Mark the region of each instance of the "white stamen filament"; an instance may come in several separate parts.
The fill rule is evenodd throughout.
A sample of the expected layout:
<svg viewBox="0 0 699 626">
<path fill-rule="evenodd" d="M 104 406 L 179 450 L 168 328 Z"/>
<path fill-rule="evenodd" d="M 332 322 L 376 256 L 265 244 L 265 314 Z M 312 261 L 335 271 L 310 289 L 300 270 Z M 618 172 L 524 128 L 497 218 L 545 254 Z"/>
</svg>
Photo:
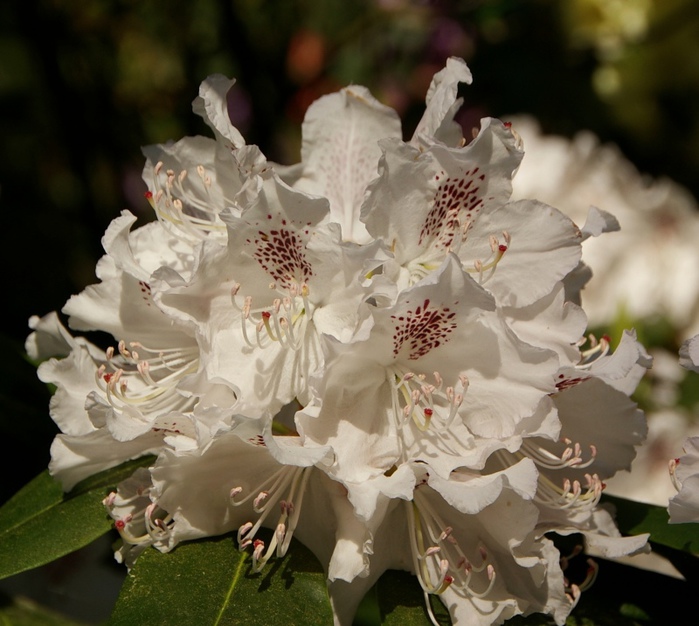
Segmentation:
<svg viewBox="0 0 699 626">
<path fill-rule="evenodd" d="M 143 412 L 163 414 L 172 411 L 189 411 L 196 400 L 185 396 L 177 392 L 177 386 L 183 378 L 198 371 L 199 352 L 196 347 L 180 348 L 154 349 L 137 342 L 130 342 L 131 351 L 123 340 L 118 343 L 118 350 L 121 357 L 120 362 L 115 362 L 113 346 L 106 351 L 106 363 L 101 365 L 96 372 L 96 382 L 110 404 L 117 410 L 122 410 L 127 406 L 132 406 Z M 128 385 L 131 380 L 138 385 Z"/>
<path fill-rule="evenodd" d="M 445 257 L 445 248 L 440 244 L 447 229 L 451 231 L 460 231 L 457 236 L 449 236 L 448 239 L 453 241 L 456 245 L 452 244 L 446 251 L 452 251 L 458 254 L 458 248 L 468 239 L 468 232 L 472 229 L 473 222 L 469 220 L 462 224 L 457 219 L 449 221 L 440 237 L 436 238 L 426 250 L 416 258 L 407 262 L 405 266 L 409 273 L 411 286 L 440 267 Z M 490 235 L 488 239 L 491 253 L 486 259 L 476 259 L 471 264 L 463 263 L 463 270 L 471 274 L 477 274 L 479 284 L 483 284 L 491 278 L 511 243 L 511 235 L 506 231 L 502 231 L 502 236 L 505 242 L 503 245 L 496 236 Z"/>
<path fill-rule="evenodd" d="M 572 508 L 590 510 L 596 507 L 600 499 L 605 485 L 599 478 L 597 474 L 584 474 L 585 486 L 577 479 L 571 480 L 565 477 L 561 487 L 540 473 L 538 479 L 538 488 L 535 500 L 546 505 L 562 509 L 568 509 Z"/>
<path fill-rule="evenodd" d="M 415 489 L 413 503 L 405 502 L 414 569 L 425 594 L 429 612 L 429 602 L 426 594 L 440 594 L 450 586 L 454 586 L 464 593 L 474 597 L 482 598 L 487 596 L 494 586 L 496 573 L 485 548 L 481 545 L 478 550 L 481 561 L 477 566 L 467 558 L 453 534 L 450 526 L 446 525 L 419 486 Z"/>
<path fill-rule="evenodd" d="M 525 440 L 521 449 L 528 456 L 539 466 L 549 469 L 562 469 L 570 467 L 581 469 L 588 467 L 594 462 L 598 451 L 594 445 L 590 445 L 590 458 L 583 460 L 582 452 L 582 448 L 579 443 L 573 443 L 570 439 L 565 439 L 564 442 L 567 446 L 559 456 L 547 449 L 543 445 L 531 440 Z"/>
<path fill-rule="evenodd" d="M 413 372 L 404 372 L 398 366 L 387 368 L 387 376 L 392 392 L 392 407 L 398 429 L 403 429 L 406 418 L 412 418 L 418 429 L 424 432 L 428 430 L 436 413 L 442 421 L 441 430 L 447 430 L 455 418 L 469 384 L 466 375 L 460 375 L 456 391 L 452 386 L 443 387 L 443 379 L 439 372 L 433 372 L 435 384 L 425 383 L 425 375 L 417 375 Z"/>
<path fill-rule="evenodd" d="M 276 551 L 277 557 L 285 556 L 296 528 L 302 507 L 304 492 L 312 468 L 284 466 L 262 483 L 259 487 L 249 490 L 248 494 L 239 500 L 238 496 L 244 491 L 241 487 L 234 487 L 231 491 L 231 504 L 237 507 L 254 497 L 253 510 L 258 516 L 255 522 L 247 522 L 238 529 L 238 543 L 240 551 L 254 543 L 252 571 L 257 572 L 262 570 L 267 562 Z M 275 531 L 266 550 L 263 541 L 254 538 L 277 502 L 280 506 L 281 514 L 275 526 Z"/>
<path fill-rule="evenodd" d="M 154 502 L 135 509 L 135 511 L 115 520 L 115 527 L 124 541 L 131 545 L 140 545 L 148 543 L 164 541 L 170 536 L 174 522 L 173 517 Z M 119 508 L 138 499 L 147 497 L 147 493 L 139 493 L 133 498 L 119 500 Z M 105 504 L 110 511 L 115 508 L 116 494 L 111 494 L 105 500 Z M 135 534 L 135 530 L 142 530 L 142 534 Z"/>
<path fill-rule="evenodd" d="M 225 234 L 226 228 L 218 216 L 221 210 L 226 206 L 235 206 L 235 199 L 222 198 L 223 206 L 218 206 L 211 194 L 212 179 L 202 164 L 195 169 L 202 184 L 198 187 L 205 192 L 199 197 L 196 192 L 190 193 L 185 186 L 189 173 L 184 169 L 177 174 L 169 168 L 162 177 L 163 162 L 158 162 L 154 168 L 153 192 L 149 199 L 158 219 L 166 226 L 175 226 L 168 229 L 177 236 L 183 236 L 188 241 L 198 242 L 212 234 L 218 235 Z"/>
<path fill-rule="evenodd" d="M 679 458 L 669 460 L 668 466 L 670 477 L 674 487 L 678 493 L 681 490 L 682 486 L 681 482 L 676 474 L 676 470 L 677 466 L 680 462 Z"/>
<path fill-rule="evenodd" d="M 491 255 L 484 260 L 478 259 L 473 262 L 473 268 L 469 268 L 468 266 L 464 266 L 464 270 L 469 273 L 478 275 L 478 281 L 481 285 L 487 282 L 494 274 L 497 266 L 504 256 L 509 247 L 511 240 L 511 236 L 504 230 L 502 234 L 506 244 L 500 244 L 498 239 L 492 235 L 488 238 L 491 249 Z"/>
<path fill-rule="evenodd" d="M 598 340 L 594 335 L 590 334 L 587 338 L 583 338 L 577 345 L 581 345 L 585 343 L 588 338 L 590 342 L 590 348 L 581 352 L 581 361 L 575 366 L 580 369 L 588 369 L 598 360 L 608 354 L 610 350 L 610 344 L 608 336 L 603 336 Z"/>
<path fill-rule="evenodd" d="M 308 289 L 304 284 L 300 290 L 295 284 L 285 293 L 278 291 L 276 285 L 272 285 L 283 297 L 273 299 L 271 305 L 267 305 L 261 308 L 254 308 L 252 297 L 246 296 L 243 300 L 243 304 L 240 308 L 235 300 L 240 288 L 240 284 L 236 283 L 231 290 L 231 301 L 234 308 L 241 312 L 241 329 L 244 340 L 251 347 L 265 348 L 276 343 L 284 347 L 297 351 L 301 349 L 306 328 L 312 316 L 312 309 L 308 297 Z M 255 329 L 255 342 L 250 339 L 247 327 L 251 323 Z"/>
</svg>

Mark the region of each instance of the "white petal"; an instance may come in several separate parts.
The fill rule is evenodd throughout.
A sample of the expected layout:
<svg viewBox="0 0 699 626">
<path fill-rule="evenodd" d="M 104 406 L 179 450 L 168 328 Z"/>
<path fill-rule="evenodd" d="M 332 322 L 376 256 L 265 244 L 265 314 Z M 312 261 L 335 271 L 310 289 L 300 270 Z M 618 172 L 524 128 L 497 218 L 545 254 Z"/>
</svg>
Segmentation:
<svg viewBox="0 0 699 626">
<path fill-rule="evenodd" d="M 245 140 L 237 129 L 231 124 L 228 112 L 227 95 L 236 81 L 219 74 L 215 74 L 208 77 L 201 83 L 198 97 L 193 101 L 192 106 L 194 112 L 202 117 L 207 124 L 219 135 L 228 140 L 234 148 L 239 148 L 245 144 Z"/>
<path fill-rule="evenodd" d="M 454 57 L 447 59 L 446 65 L 441 71 L 434 75 L 426 96 L 426 109 L 413 135 L 412 143 L 417 144 L 423 141 L 435 139 L 452 146 L 458 146 L 461 139 L 461 133 L 460 128 L 453 118 L 461 103 L 456 97 L 459 83 L 472 84 L 472 75 L 464 60 Z"/>
<path fill-rule="evenodd" d="M 583 470 L 575 470 L 574 474 L 579 473 L 578 479 L 585 483 L 583 473 L 597 473 L 602 480 L 621 470 L 628 469 L 636 454 L 636 447 L 644 441 L 647 434 L 647 426 L 644 414 L 626 394 L 595 378 L 590 378 L 555 395 L 554 399 L 562 425 L 561 436 L 581 445 L 583 450 L 588 450 L 590 445 L 596 446 L 597 454 L 593 464 Z M 565 445 L 559 442 L 557 450 L 561 453 Z"/>
<path fill-rule="evenodd" d="M 668 508 L 670 516 L 670 523 L 678 523 L 699 522 L 699 472 L 689 477 L 682 482 L 682 487 L 679 493 L 670 499 Z"/>
<path fill-rule="evenodd" d="M 325 196 L 330 202 L 332 219 L 341 225 L 344 240 L 363 242 L 369 240 L 364 226 L 358 219 L 367 184 L 377 176 L 377 167 L 381 152 L 378 141 L 384 137 L 401 137 L 400 121 L 394 110 L 378 102 L 365 87 L 353 86 L 336 93 L 321 97 L 309 107 L 302 127 L 303 139 L 302 151 L 303 173 L 294 183 L 295 188 L 313 194 Z"/>
<path fill-rule="evenodd" d="M 66 492 L 82 480 L 99 472 L 116 466 L 128 460 L 135 459 L 155 452 L 162 447 L 162 436 L 152 432 L 128 442 L 116 442 L 105 429 L 78 436 L 58 435 L 51 446 L 51 460 L 49 464 L 49 470 L 52 476 L 59 480 Z"/>
<path fill-rule="evenodd" d="M 76 346 L 70 354 L 63 359 L 51 359 L 42 363 L 38 370 L 38 376 L 43 382 L 55 384 L 57 388 L 50 401 L 50 415 L 63 433 L 76 436 L 90 433 L 95 429 L 86 413 L 85 406 L 88 395 L 95 390 L 96 386 L 95 378 L 98 367 L 87 349 L 82 346 Z"/>
<path fill-rule="evenodd" d="M 550 293 L 557 282 L 562 279 L 578 265 L 582 254 L 580 233 L 571 220 L 556 209 L 538 202 L 525 200 L 507 204 L 490 212 L 483 211 L 475 221 L 466 243 L 458 254 L 463 259 L 487 259 L 491 253 L 489 242 L 489 235 L 500 236 L 505 230 L 511 238 L 511 242 L 485 286 L 493 293 L 504 306 L 526 306 Z"/>
<path fill-rule="evenodd" d="M 602 234 L 608 232 L 615 232 L 620 230 L 620 226 L 618 220 L 611 214 L 596 207 L 592 206 L 589 209 L 586 221 L 581 230 L 583 242 L 590 237 L 597 237 Z"/>
<path fill-rule="evenodd" d="M 530 344 L 554 351 L 558 354 L 561 364 L 576 365 L 580 358 L 580 351 L 575 345 L 583 335 L 587 326 L 587 318 L 582 308 L 566 300 L 563 286 L 560 282 L 549 294 L 525 307 L 505 307 L 504 312 L 510 327 L 520 339 Z"/>
<path fill-rule="evenodd" d="M 611 355 L 602 357 L 596 360 L 589 369 L 591 373 L 616 389 L 630 395 L 634 392 L 638 384 L 652 364 L 652 359 L 643 346 L 637 341 L 635 331 L 625 330 L 618 346 Z"/>
<path fill-rule="evenodd" d="M 28 337 L 25 343 L 25 348 L 30 358 L 36 361 L 43 361 L 51 357 L 58 357 L 67 356 L 76 345 L 76 341 L 65 328 L 60 321 L 55 311 L 42 317 L 32 316 L 29 321 L 29 326 L 33 331 Z"/>
<path fill-rule="evenodd" d="M 434 475 L 430 475 L 427 482 L 433 488 L 452 506 L 463 513 L 471 515 L 478 513 L 498 499 L 506 488 L 510 488 L 525 499 L 531 499 L 536 492 L 538 473 L 534 464 L 530 459 L 524 459 L 510 468 L 495 473 L 480 476 L 466 472 L 456 472 L 447 480 Z"/>
</svg>

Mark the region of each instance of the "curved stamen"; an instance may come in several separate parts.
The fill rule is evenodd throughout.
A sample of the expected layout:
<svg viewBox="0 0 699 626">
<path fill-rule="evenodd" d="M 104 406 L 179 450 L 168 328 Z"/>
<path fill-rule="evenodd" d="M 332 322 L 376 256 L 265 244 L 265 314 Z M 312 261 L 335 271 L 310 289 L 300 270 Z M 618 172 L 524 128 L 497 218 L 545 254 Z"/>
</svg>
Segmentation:
<svg viewBox="0 0 699 626">
<path fill-rule="evenodd" d="M 465 555 L 453 534 L 453 529 L 445 523 L 418 486 L 415 491 L 412 504 L 406 502 L 411 550 L 415 571 L 425 594 L 441 594 L 450 586 L 456 586 L 462 593 L 479 598 L 486 597 L 492 590 L 495 583 L 496 572 L 483 545 L 478 548 L 480 563 L 476 564 Z M 483 585 L 482 590 L 476 588 Z"/>
<path fill-rule="evenodd" d="M 155 349 L 138 342 L 132 342 L 127 345 L 123 340 L 118 343 L 119 360 L 115 359 L 113 346 L 107 349 L 105 362 L 96 371 L 96 382 L 110 405 L 117 410 L 122 411 L 128 406 L 136 408 L 144 413 L 161 414 L 172 411 L 186 412 L 192 409 L 197 400 L 185 396 L 177 391 L 178 384 L 187 376 L 197 371 L 199 362 L 199 353 L 196 347 Z"/>
<path fill-rule="evenodd" d="M 610 340 L 608 336 L 604 335 L 598 340 L 592 333 L 587 338 L 583 338 L 577 343 L 580 347 L 589 340 L 590 346 L 588 349 L 581 352 L 581 361 L 575 366 L 580 369 L 588 369 L 599 359 L 607 355 L 610 350 Z"/>
<path fill-rule="evenodd" d="M 486 260 L 478 259 L 473 262 L 473 268 L 464 266 L 464 270 L 468 273 L 478 275 L 478 282 L 482 285 L 488 281 L 494 274 L 497 266 L 510 246 L 511 237 L 507 231 L 503 231 L 503 237 L 506 243 L 502 245 L 497 238 L 491 235 L 489 240 L 491 249 L 491 254 Z"/>
<path fill-rule="evenodd" d="M 592 559 L 587 559 L 587 568 L 584 580 L 579 584 L 572 583 L 564 576 L 565 588 L 565 592 L 573 607 L 577 604 L 581 596 L 582 592 L 588 590 L 594 583 L 597 577 L 599 568 L 598 564 Z M 582 553 L 583 547 L 578 545 L 570 555 L 561 557 L 561 569 L 565 572 L 568 567 L 570 560 Z"/>
<path fill-rule="evenodd" d="M 258 516 L 255 522 L 247 522 L 239 527 L 237 538 L 239 549 L 242 550 L 253 544 L 253 572 L 260 572 L 275 551 L 278 558 L 286 554 L 298 522 L 302 506 L 305 489 L 312 468 L 283 466 L 256 488 L 251 490 L 241 499 L 237 499 L 245 490 L 241 487 L 233 487 L 230 496 L 232 506 L 238 506 L 254 498 L 253 510 Z M 275 531 L 266 550 L 264 541 L 254 538 L 275 504 L 279 503 L 281 514 L 275 526 Z"/>
<path fill-rule="evenodd" d="M 250 347 L 263 349 L 275 344 L 297 351 L 301 348 L 307 325 L 312 318 L 312 309 L 308 300 L 308 289 L 304 284 L 301 289 L 295 284 L 286 292 L 281 292 L 274 283 L 270 284 L 270 289 L 276 290 L 282 297 L 274 298 L 271 303 L 260 308 L 254 308 L 251 295 L 244 297 L 242 307 L 237 306 L 236 297 L 240 289 L 240 284 L 236 283 L 231 290 L 231 303 L 240 313 L 241 329 L 244 340 Z M 248 324 L 252 324 L 255 329 L 254 342 L 248 334 Z"/>
<path fill-rule="evenodd" d="M 590 458 L 585 461 L 582 455 L 582 446 L 577 442 L 573 444 L 571 440 L 566 438 L 563 441 L 567 446 L 560 455 L 555 454 L 537 442 L 530 440 L 524 440 L 521 450 L 535 462 L 538 466 L 550 469 L 562 469 L 572 467 L 578 469 L 582 469 L 591 465 L 595 460 L 597 453 L 596 446 L 590 444 Z"/>
<path fill-rule="evenodd" d="M 189 241 L 198 242 L 212 235 L 225 235 L 226 227 L 219 218 L 219 214 L 223 207 L 211 194 L 212 179 L 203 166 L 199 164 L 195 169 L 201 183 L 201 187 L 205 192 L 205 197 L 200 197 L 195 193 L 190 193 L 184 185 L 189 175 L 186 169 L 177 174 L 171 169 L 163 170 L 164 165 L 162 161 L 156 164 L 153 170 L 153 192 L 148 192 L 146 196 L 155 212 L 157 217 L 170 232 Z M 222 198 L 224 206 L 235 206 L 235 199 Z"/>
<path fill-rule="evenodd" d="M 387 368 L 387 376 L 392 392 L 392 405 L 397 427 L 402 430 L 407 418 L 411 418 L 419 430 L 424 432 L 428 430 L 435 414 L 441 419 L 441 430 L 446 432 L 455 418 L 469 384 L 468 378 L 462 374 L 456 387 L 448 386 L 444 388 L 442 375 L 438 372 L 433 372 L 434 384 L 426 383 L 427 377 L 423 374 L 416 374 L 412 372 L 406 372 L 398 366 Z"/>
<path fill-rule="evenodd" d="M 115 492 L 110 493 L 103 501 L 111 517 L 115 520 L 114 525 L 124 542 L 132 546 L 165 542 L 170 537 L 174 524 L 173 516 L 159 506 L 156 502 L 152 502 L 150 498 L 150 488 L 145 486 L 136 491 L 132 496 L 126 497 Z M 123 511 L 128 511 L 124 515 Z"/>
<path fill-rule="evenodd" d="M 599 478 L 597 474 L 584 474 L 585 480 L 584 486 L 578 479 L 572 481 L 566 477 L 563 481 L 562 486 L 559 486 L 542 474 L 538 474 L 538 488 L 535 500 L 543 504 L 561 509 L 568 509 L 572 508 L 590 510 L 596 507 L 599 502 L 605 485 Z"/>
<path fill-rule="evenodd" d="M 669 460 L 668 467 L 671 480 L 676 491 L 678 492 L 682 489 L 682 485 L 676 474 L 676 470 L 677 466 L 680 462 L 679 458 Z"/>
<path fill-rule="evenodd" d="M 473 221 L 467 221 L 462 227 L 457 220 L 453 225 L 454 233 L 448 239 L 453 243 L 450 247 L 445 249 L 438 245 L 432 245 L 418 257 L 409 261 L 405 266 L 410 276 L 410 285 L 414 284 L 432 272 L 438 269 L 444 260 L 445 252 L 451 251 L 455 243 L 459 246 L 466 241 L 468 233 L 472 226 Z M 489 238 L 491 253 L 486 259 L 477 259 L 469 263 L 462 263 L 464 271 L 470 274 L 476 274 L 479 284 L 485 284 L 493 275 L 498 265 L 510 247 L 511 237 L 507 231 L 503 231 L 502 235 L 505 243 L 501 243 L 499 239 L 492 234 Z"/>
</svg>

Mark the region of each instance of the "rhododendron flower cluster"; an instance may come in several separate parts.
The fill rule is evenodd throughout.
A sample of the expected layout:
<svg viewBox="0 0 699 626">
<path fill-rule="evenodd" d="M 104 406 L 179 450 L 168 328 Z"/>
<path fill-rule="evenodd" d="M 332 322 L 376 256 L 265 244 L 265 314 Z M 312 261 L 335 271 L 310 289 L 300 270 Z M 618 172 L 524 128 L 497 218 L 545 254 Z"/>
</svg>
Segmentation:
<svg viewBox="0 0 699 626">
<path fill-rule="evenodd" d="M 586 315 L 576 303 L 585 278 L 580 242 L 615 225 L 610 215 L 595 209 L 581 228 L 556 209 L 535 200 L 510 201 L 513 178 L 524 152 L 510 125 L 488 118 L 466 139 L 454 117 L 461 104 L 456 89 L 472 79 L 465 62 L 454 58 L 435 76 L 427 94 L 425 112 L 412 137 L 404 142 L 399 117 L 362 87 L 352 86 L 314 102 L 305 116 L 300 164 L 289 167 L 271 163 L 231 125 L 225 102 L 233 81 L 214 75 L 203 82 L 193 108 L 213 130 L 214 139 L 196 137 L 147 148 L 144 176 L 156 220 L 138 228 L 128 211 L 112 222 L 103 240 L 106 254 L 97 266 L 98 284 L 69 300 L 63 311 L 74 331 L 107 331 L 115 341 L 106 351 L 66 331 L 55 314 L 33 319 L 28 349 L 36 359 L 53 355 L 38 368 L 41 379 L 57 386 L 50 410 L 61 430 L 52 447 L 51 473 L 68 489 L 87 476 L 145 454 L 157 455 L 153 465 L 139 470 L 104 501 L 124 541 L 116 556 L 130 565 L 149 546 L 168 552 L 182 541 L 234 532 L 240 549 L 251 551 L 253 571 L 287 550 L 293 535 L 307 545 L 325 567 L 336 623 L 349 625 L 365 591 L 389 568 L 413 571 L 426 594 L 439 594 L 455 623 L 493 624 L 518 614 L 547 613 L 563 625 L 585 581 L 569 581 L 551 535 L 581 534 L 596 553 L 612 557 L 643 550 L 647 536 L 621 537 L 609 512 L 598 503 L 607 478 L 629 465 L 646 433 L 644 415 L 629 398 L 650 359 L 629 331 L 612 354 L 607 338 L 585 337 Z M 259 528 L 273 529 L 272 540 L 260 539 Z"/>
</svg>

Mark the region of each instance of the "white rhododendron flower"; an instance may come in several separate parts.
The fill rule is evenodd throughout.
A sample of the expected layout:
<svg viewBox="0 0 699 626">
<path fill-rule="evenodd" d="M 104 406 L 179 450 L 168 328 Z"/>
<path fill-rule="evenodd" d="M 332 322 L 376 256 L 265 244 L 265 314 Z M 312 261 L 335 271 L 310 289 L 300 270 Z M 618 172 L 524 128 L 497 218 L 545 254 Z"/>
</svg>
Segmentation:
<svg viewBox="0 0 699 626">
<path fill-rule="evenodd" d="M 70 299 L 64 310 L 72 330 L 108 332 L 116 341 L 106 352 L 65 330 L 55 314 L 33 320 L 27 350 L 42 363 L 39 376 L 58 387 L 50 411 L 62 431 L 52 449 L 51 470 L 67 489 L 90 474 L 148 453 L 157 459 L 125 481 L 104 502 L 123 540 L 116 557 L 133 567 L 144 548 L 170 551 L 183 541 L 235 532 L 240 550 L 250 549 L 255 572 L 286 551 L 295 536 L 313 551 L 325 569 L 336 624 L 350 625 L 362 596 L 387 568 L 403 568 L 416 575 L 425 594 L 439 594 L 456 624 L 496 624 L 516 615 L 544 612 L 562 625 L 588 581 L 567 581 L 553 535 L 580 534 L 595 551 L 611 558 L 644 550 L 647 536 L 621 537 L 609 512 L 598 506 L 605 480 L 629 465 L 646 433 L 645 418 L 629 397 L 651 360 L 630 331 L 613 353 L 606 338 L 585 337 L 587 317 L 575 300 L 586 276 L 581 260 L 582 240 L 614 228 L 613 217 L 593 209 L 581 228 L 555 208 L 536 200 L 511 200 L 512 180 L 524 153 L 511 126 L 487 117 L 469 142 L 456 122 L 458 84 L 472 82 L 466 63 L 453 57 L 431 82 L 424 115 L 411 139 L 404 143 L 397 114 L 357 85 L 319 99 L 306 113 L 300 164 L 273 165 L 229 123 L 226 94 L 234 82 L 218 75 L 205 80 L 193 107 L 214 131 L 214 140 L 197 137 L 145 149 L 144 178 L 157 221 L 135 229 L 130 213 L 117 218 L 104 237 L 106 255 L 98 267 L 99 284 Z M 259 538 L 261 526 L 274 530 L 271 541 Z"/>
<path fill-rule="evenodd" d="M 670 516 L 670 523 L 699 522 L 699 437 L 689 437 L 684 444 L 684 454 L 680 457 L 670 461 L 670 474 L 678 493 L 670 499 L 668 508 Z M 680 349 L 680 363 L 686 368 L 695 372 L 699 372 L 699 334 L 684 342 Z"/>
</svg>

